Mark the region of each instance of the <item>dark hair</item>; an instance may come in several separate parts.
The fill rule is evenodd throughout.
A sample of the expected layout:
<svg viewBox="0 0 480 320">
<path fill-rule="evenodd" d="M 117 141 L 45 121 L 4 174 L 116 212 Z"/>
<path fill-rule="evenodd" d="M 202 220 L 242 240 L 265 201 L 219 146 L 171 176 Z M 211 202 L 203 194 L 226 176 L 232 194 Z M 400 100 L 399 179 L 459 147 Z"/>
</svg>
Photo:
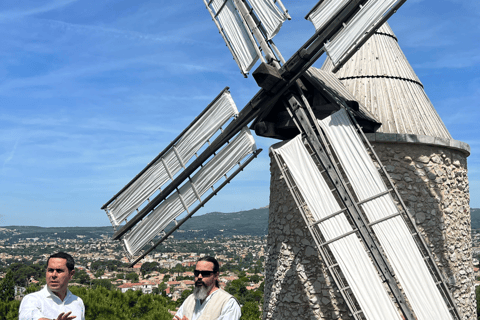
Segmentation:
<svg viewBox="0 0 480 320">
<path fill-rule="evenodd" d="M 64 252 L 57 252 L 59 253 L 52 254 L 47 260 L 47 268 L 50 258 L 61 258 L 66 260 L 66 265 L 69 271 L 75 270 L 74 269 L 74 267 L 75 265 L 73 257 L 69 254 Z"/>
<path fill-rule="evenodd" d="M 219 273 L 219 264 L 217 260 L 213 257 L 209 256 L 205 256 L 197 260 L 197 263 L 201 261 L 205 261 L 213 263 L 214 267 L 213 268 L 213 273 L 215 274 Z M 216 279 L 215 286 L 219 288 L 219 283 Z"/>
</svg>

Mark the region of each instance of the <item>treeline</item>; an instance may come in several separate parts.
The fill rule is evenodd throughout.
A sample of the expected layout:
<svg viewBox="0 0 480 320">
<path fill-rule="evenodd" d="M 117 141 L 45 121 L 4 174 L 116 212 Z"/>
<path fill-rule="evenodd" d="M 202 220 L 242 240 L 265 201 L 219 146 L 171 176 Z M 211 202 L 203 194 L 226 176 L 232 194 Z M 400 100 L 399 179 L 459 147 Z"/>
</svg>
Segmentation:
<svg viewBox="0 0 480 320">
<path fill-rule="evenodd" d="M 85 308 L 85 318 L 91 320 L 123 320 L 133 319 L 154 320 L 171 320 L 172 316 L 168 310 L 175 310 L 176 303 L 165 297 L 158 295 L 142 294 L 142 291 L 128 291 L 124 293 L 114 290 L 109 290 L 102 287 L 91 289 L 76 287 L 70 287 L 70 291 L 84 300 Z M 15 300 L 6 301 L 0 300 L 0 320 L 11 320 L 18 319 L 18 311 L 20 302 Z"/>
<path fill-rule="evenodd" d="M 45 263 L 41 264 L 32 264 L 16 263 L 12 263 L 9 267 L 1 270 L 0 271 L 7 273 L 11 272 L 14 283 L 16 286 L 27 287 L 29 283 L 30 278 L 32 277 L 35 279 L 45 279 L 45 273 L 46 265 Z"/>
</svg>

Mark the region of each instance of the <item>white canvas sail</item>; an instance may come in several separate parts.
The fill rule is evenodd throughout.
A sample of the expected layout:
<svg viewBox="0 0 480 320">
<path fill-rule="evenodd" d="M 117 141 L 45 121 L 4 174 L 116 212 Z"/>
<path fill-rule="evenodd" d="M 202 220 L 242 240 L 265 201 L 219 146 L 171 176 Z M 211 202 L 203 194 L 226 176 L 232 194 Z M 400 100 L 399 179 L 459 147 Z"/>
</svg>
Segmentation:
<svg viewBox="0 0 480 320">
<path fill-rule="evenodd" d="M 335 37 L 325 44 L 325 48 L 335 66 L 347 52 L 369 31 L 398 0 L 368 0 L 347 24 Z M 352 0 L 325 0 L 320 3 L 307 17 L 314 25 L 317 30 L 325 26 L 327 22 Z"/>
<path fill-rule="evenodd" d="M 245 157 L 256 150 L 255 142 L 248 128 L 244 128 L 235 138 L 208 162 L 188 181 L 177 191 L 173 193 L 166 199 L 150 214 L 134 227 L 124 237 L 124 241 L 129 254 L 134 255 L 163 230 L 176 218 L 197 201 L 203 195 L 228 172 Z"/>
<path fill-rule="evenodd" d="M 358 302 L 367 319 L 371 320 L 402 319 L 390 298 L 373 264 L 360 240 L 356 234 L 341 237 L 353 230 L 344 213 L 342 213 L 320 223 L 316 226 L 327 242 L 340 236 L 341 238 L 328 245 Z M 297 187 L 315 220 L 317 221 L 328 216 L 333 213 L 339 211 L 340 207 L 325 180 L 301 140 L 301 135 L 278 147 L 272 147 L 271 151 L 280 155 L 285 162 Z"/>
<path fill-rule="evenodd" d="M 428 320 L 435 319 L 448 320 L 452 319 L 447 306 L 440 293 L 414 240 L 401 216 L 398 215 L 389 219 L 376 223 L 372 227 L 410 303 L 415 314 L 419 320 Z M 343 109 L 319 122 L 340 161 L 357 196 L 360 201 L 376 196 L 388 190 L 383 181 L 348 116 Z M 365 212 L 370 224 L 398 213 L 398 210 L 389 193 L 361 205 Z"/>
<path fill-rule="evenodd" d="M 316 30 L 323 28 L 329 20 L 332 17 L 338 13 L 350 0 L 324 0 L 313 10 L 309 14 L 306 18 L 313 23 Z"/>
<path fill-rule="evenodd" d="M 283 23 L 287 18 L 286 12 L 282 12 L 280 8 L 277 6 L 273 0 L 249 0 L 252 7 L 265 29 L 267 34 L 267 40 L 272 39 L 279 31 Z"/>
<path fill-rule="evenodd" d="M 147 200 L 151 196 L 168 182 L 176 174 L 181 170 L 184 164 L 188 163 L 197 151 L 233 116 L 239 112 L 229 92 L 224 91 L 213 104 L 178 140 L 170 149 L 166 150 L 161 158 L 156 161 L 127 188 L 114 199 L 106 208 L 107 213 L 113 225 L 118 226 L 133 212 Z"/>
<path fill-rule="evenodd" d="M 211 4 L 214 14 L 218 20 L 221 30 L 229 43 L 238 64 L 243 74 L 245 74 L 249 72 L 259 57 L 256 46 L 256 44 L 245 24 L 242 17 L 238 12 L 232 0 L 214 0 Z"/>
</svg>

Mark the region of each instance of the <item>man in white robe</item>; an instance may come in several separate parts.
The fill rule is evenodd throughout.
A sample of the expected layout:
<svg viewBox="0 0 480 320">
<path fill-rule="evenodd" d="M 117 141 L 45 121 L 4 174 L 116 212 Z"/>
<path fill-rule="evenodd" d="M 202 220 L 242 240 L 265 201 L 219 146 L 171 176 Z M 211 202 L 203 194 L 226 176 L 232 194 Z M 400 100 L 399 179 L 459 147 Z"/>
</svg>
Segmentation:
<svg viewBox="0 0 480 320">
<path fill-rule="evenodd" d="M 194 271 L 195 279 L 195 285 L 194 292 L 186 299 L 177 312 L 172 320 L 238 320 L 241 316 L 241 309 L 236 299 L 231 295 L 219 287 L 218 281 L 219 271 L 219 266 L 218 262 L 215 258 L 206 256 L 198 260 Z"/>
</svg>

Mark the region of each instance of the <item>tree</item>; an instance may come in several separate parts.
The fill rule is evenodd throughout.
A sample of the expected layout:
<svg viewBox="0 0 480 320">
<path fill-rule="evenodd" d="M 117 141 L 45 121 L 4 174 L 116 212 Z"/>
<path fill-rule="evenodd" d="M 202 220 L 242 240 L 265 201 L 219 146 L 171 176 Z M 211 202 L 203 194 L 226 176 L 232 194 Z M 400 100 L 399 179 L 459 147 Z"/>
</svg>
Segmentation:
<svg viewBox="0 0 480 320">
<path fill-rule="evenodd" d="M 249 293 L 249 292 L 246 288 L 246 283 L 240 279 L 236 279 L 238 280 L 234 280 L 227 284 L 226 288 L 225 289 L 228 293 L 232 294 L 242 305 L 247 301 L 248 301 L 247 297 Z"/>
<path fill-rule="evenodd" d="M 251 276 L 250 275 L 250 280 L 251 282 L 256 283 L 260 281 L 261 279 L 261 277 L 259 275 L 255 274 Z"/>
<path fill-rule="evenodd" d="M 80 297 L 84 301 L 86 308 L 85 318 L 91 320 L 128 320 L 132 319 L 149 320 L 171 320 L 172 316 L 167 310 L 175 310 L 175 303 L 164 297 L 157 295 L 145 295 L 140 291 L 128 291 L 124 293 L 114 290 L 108 290 L 102 287 L 97 287 L 94 289 L 90 289 L 75 287 L 70 287 L 72 293 Z"/>
<path fill-rule="evenodd" d="M 476 298 L 477 312 L 477 319 L 480 320 L 480 286 L 477 286 L 475 290 L 476 294 Z"/>
<path fill-rule="evenodd" d="M 181 296 L 176 302 L 179 307 L 192 292 L 192 290 L 188 290 L 188 289 L 182 292 Z"/>
<path fill-rule="evenodd" d="M 8 271 L 6 275 L 2 281 L 0 283 L 0 301 L 10 301 L 14 300 L 15 296 L 14 286 L 15 286 L 14 278 L 13 273 L 12 271 Z"/>
<path fill-rule="evenodd" d="M 101 269 L 98 269 L 95 274 L 95 277 L 98 278 L 102 276 L 103 274 L 104 276 L 105 270 Z"/>
<path fill-rule="evenodd" d="M 133 282 L 137 282 L 139 281 L 139 277 L 137 273 L 133 272 L 130 273 L 126 275 L 126 279 L 131 281 Z"/>
<path fill-rule="evenodd" d="M 90 279 L 90 278 L 86 271 L 82 269 L 77 269 L 76 267 L 74 277 L 73 276 L 73 281 L 74 281 L 81 284 L 85 284 L 89 283 Z"/>
<path fill-rule="evenodd" d="M 142 265 L 140 269 L 143 275 L 144 275 L 153 271 L 157 270 L 157 268 L 159 265 L 159 263 L 157 262 L 147 262 L 143 264 Z"/>
<path fill-rule="evenodd" d="M 111 290 L 115 288 L 113 284 L 112 284 L 110 280 L 106 279 L 96 279 L 92 281 L 92 284 L 94 287 L 95 288 L 100 286 L 105 288 Z"/>
<path fill-rule="evenodd" d="M 18 286 L 22 286 L 27 287 L 29 279 L 32 277 L 39 280 L 44 279 L 45 275 L 45 265 L 38 264 L 30 265 L 26 265 L 22 263 L 12 263 L 9 269 L 13 273 L 14 283 Z"/>
<path fill-rule="evenodd" d="M 241 310 L 242 314 L 240 320 L 260 320 L 261 314 L 258 304 L 252 301 L 249 301 L 244 304 Z"/>
<path fill-rule="evenodd" d="M 187 269 L 187 268 L 182 266 L 179 262 L 175 267 L 171 269 L 171 272 L 177 273 L 181 273 L 186 271 Z"/>
<path fill-rule="evenodd" d="M 30 284 L 26 289 L 25 293 L 24 293 L 25 295 L 38 291 L 42 289 L 42 286 L 38 284 Z"/>
<path fill-rule="evenodd" d="M 18 320 L 19 317 L 18 312 L 20 303 L 21 302 L 16 300 L 10 301 L 6 301 L 0 300 L 0 319 L 3 320 Z"/>
<path fill-rule="evenodd" d="M 258 291 L 261 291 L 263 295 L 264 291 L 264 281 L 262 281 L 258 289 Z"/>
<path fill-rule="evenodd" d="M 165 282 L 163 282 L 158 285 L 158 288 L 154 288 L 153 291 L 154 294 L 160 294 L 166 296 L 165 290 L 167 289 L 167 286 Z"/>
</svg>

